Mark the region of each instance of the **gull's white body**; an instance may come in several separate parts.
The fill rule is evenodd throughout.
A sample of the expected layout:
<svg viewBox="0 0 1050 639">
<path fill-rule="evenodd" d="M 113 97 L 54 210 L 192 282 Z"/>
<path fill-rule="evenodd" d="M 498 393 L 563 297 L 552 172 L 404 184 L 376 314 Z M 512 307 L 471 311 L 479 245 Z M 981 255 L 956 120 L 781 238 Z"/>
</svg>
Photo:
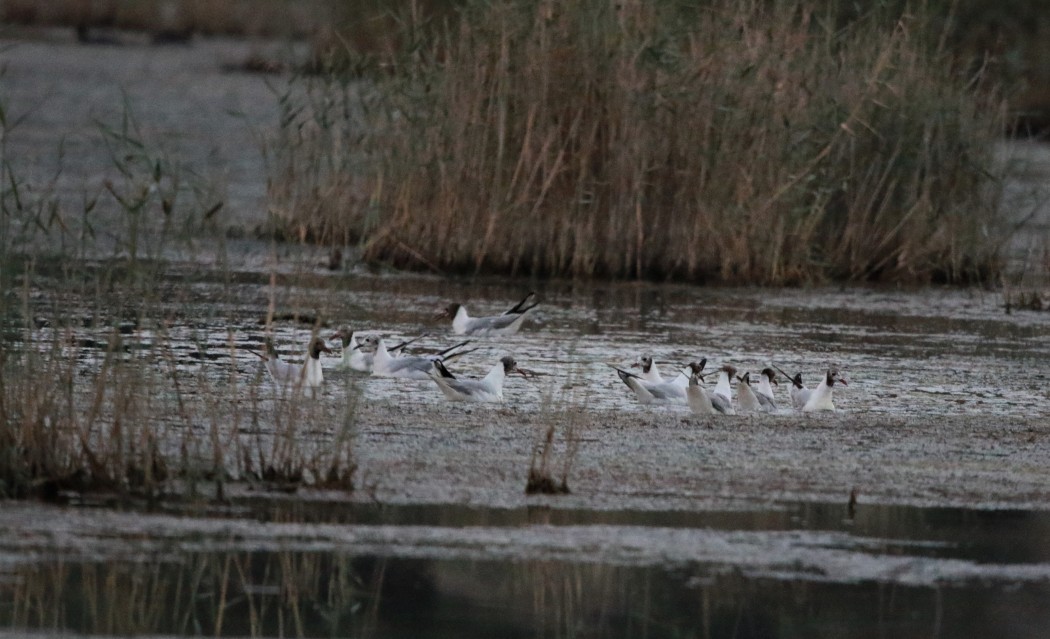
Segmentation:
<svg viewBox="0 0 1050 639">
<path fill-rule="evenodd" d="M 655 371 L 655 366 L 650 358 L 646 357 L 639 363 L 631 366 L 640 366 L 644 369 L 640 375 L 613 366 L 621 380 L 634 392 L 640 403 L 647 404 L 689 404 L 687 389 L 691 383 L 689 377 L 682 373 L 670 381 L 655 382 L 647 381 L 643 376 L 648 373 L 652 379 L 652 372 L 659 378 L 659 373 Z M 689 364 L 689 369 L 695 374 L 699 374 L 706 360 Z"/>
<path fill-rule="evenodd" d="M 767 376 L 763 374 L 759 378 L 759 384 L 756 393 L 760 402 L 768 412 L 775 412 L 778 410 L 773 393 L 773 389 Z"/>
<path fill-rule="evenodd" d="M 460 306 L 457 311 L 452 321 L 453 333 L 461 335 L 507 335 L 517 333 L 529 311 L 519 314 L 482 317 L 471 317 L 464 306 Z"/>
<path fill-rule="evenodd" d="M 372 373 L 374 362 L 374 353 L 362 351 L 362 344 L 358 342 L 356 332 L 350 334 L 349 338 L 343 345 L 342 357 L 340 362 L 336 367 L 342 370 L 351 370 L 364 373 Z"/>
<path fill-rule="evenodd" d="M 645 390 L 655 403 L 668 403 L 685 404 L 687 400 L 686 394 L 686 390 L 688 383 L 688 378 L 683 377 L 687 383 L 683 385 L 676 380 L 659 383 L 648 383 L 643 380 L 632 378 L 632 380 Z"/>
<path fill-rule="evenodd" d="M 694 375 L 690 377 L 688 386 L 686 392 L 688 405 L 694 414 L 707 415 L 712 415 L 717 413 L 711 400 L 709 392 L 703 387 L 698 375 Z"/>
<path fill-rule="evenodd" d="M 372 375 L 380 377 L 390 377 L 426 380 L 430 378 L 429 372 L 433 367 L 434 356 L 414 356 L 410 355 L 392 356 L 386 347 L 384 340 L 380 338 L 377 343 L 376 351 L 373 358 L 373 364 Z"/>
<path fill-rule="evenodd" d="M 726 414 L 736 414 L 732 407 L 732 394 L 730 380 L 730 373 L 723 369 L 718 372 L 718 380 L 712 394 L 711 399 L 717 410 Z"/>
<path fill-rule="evenodd" d="M 304 382 L 306 387 L 311 388 L 316 388 L 321 386 L 324 380 L 322 365 L 318 358 L 308 357 L 304 365 Z"/>
<path fill-rule="evenodd" d="M 272 344 L 268 344 L 268 353 L 265 359 L 265 366 L 273 381 L 283 389 L 299 389 L 304 388 L 315 390 L 321 387 L 324 381 L 323 370 L 319 357 L 321 352 L 331 352 L 319 338 L 314 338 L 309 346 L 304 363 L 300 364 L 294 364 L 282 361 Z"/>
<path fill-rule="evenodd" d="M 508 335 L 517 333 L 528 314 L 538 303 L 527 304 L 535 296 L 535 292 L 531 292 L 518 303 L 500 315 L 493 316 L 471 317 L 464 306 L 460 304 L 452 304 L 442 312 L 443 317 L 452 318 L 452 326 L 454 334 L 483 336 L 492 335 Z"/>
<path fill-rule="evenodd" d="M 810 393 L 808 398 L 801 409 L 804 412 L 831 411 L 835 410 L 832 394 L 834 379 L 829 371 L 815 388 Z"/>
<path fill-rule="evenodd" d="M 291 387 L 297 385 L 304 377 L 304 366 L 290 363 L 280 360 L 276 354 L 272 354 L 265 360 L 265 366 L 272 379 L 278 386 L 285 387 Z"/>
<path fill-rule="evenodd" d="M 743 380 L 738 380 L 737 391 L 737 400 L 739 408 L 744 411 L 751 412 L 756 412 L 764 410 L 760 402 L 758 397 L 747 380 L 747 375 Z"/>
<path fill-rule="evenodd" d="M 456 401 L 489 402 L 503 402 L 503 387 L 506 376 L 504 362 L 496 362 L 486 376 L 479 380 L 446 378 L 436 373 L 432 366 L 430 377 L 435 381 L 442 392 L 449 400 Z"/>
<path fill-rule="evenodd" d="M 805 388 L 799 388 L 795 386 L 792 386 L 790 393 L 792 404 L 796 409 L 803 410 L 810 400 L 813 390 Z"/>
</svg>

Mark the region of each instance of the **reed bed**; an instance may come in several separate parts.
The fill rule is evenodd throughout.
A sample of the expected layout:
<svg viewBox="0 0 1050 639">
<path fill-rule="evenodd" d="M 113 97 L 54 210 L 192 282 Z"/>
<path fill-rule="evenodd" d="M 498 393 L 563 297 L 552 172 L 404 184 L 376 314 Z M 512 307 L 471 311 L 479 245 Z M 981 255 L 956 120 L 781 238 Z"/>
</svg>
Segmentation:
<svg viewBox="0 0 1050 639">
<path fill-rule="evenodd" d="M 1002 225 L 996 207 L 999 179 L 991 145 L 1003 129 L 1006 111 L 980 66 L 962 64 L 945 50 L 943 36 L 922 13 L 844 15 L 806 0 L 716 0 L 691 9 L 672 4 L 583 0 L 566 4 L 531 0 L 495 0 L 468 5 L 457 20 L 400 22 L 415 38 L 389 61 L 371 89 L 337 75 L 304 79 L 289 92 L 271 183 L 273 212 L 295 235 L 333 243 L 360 241 L 366 259 L 440 271 L 538 276 L 639 278 L 779 285 L 823 281 L 960 282 L 991 279 L 998 272 Z"/>
</svg>

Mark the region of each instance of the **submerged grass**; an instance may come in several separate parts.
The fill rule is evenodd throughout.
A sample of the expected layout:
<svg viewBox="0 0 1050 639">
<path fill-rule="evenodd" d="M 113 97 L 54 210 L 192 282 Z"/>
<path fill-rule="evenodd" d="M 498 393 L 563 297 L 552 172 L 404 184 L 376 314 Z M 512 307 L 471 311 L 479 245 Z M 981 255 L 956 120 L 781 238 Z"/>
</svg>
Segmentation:
<svg viewBox="0 0 1050 639">
<path fill-rule="evenodd" d="M 699 7 L 586 0 L 565 5 L 535 0 L 498 0 L 469 4 L 455 21 L 401 23 L 417 38 L 376 77 L 374 90 L 336 75 L 306 79 L 289 91 L 271 186 L 273 211 L 297 235 L 335 244 L 360 240 L 366 258 L 457 272 L 493 272 L 522 275 L 672 279 L 792 285 L 812 281 L 965 281 L 990 279 L 999 269 L 998 171 L 991 152 L 1006 117 L 997 93 L 979 68 L 957 64 L 922 13 L 873 11 L 850 19 L 806 0 L 717 0 Z"/>
</svg>

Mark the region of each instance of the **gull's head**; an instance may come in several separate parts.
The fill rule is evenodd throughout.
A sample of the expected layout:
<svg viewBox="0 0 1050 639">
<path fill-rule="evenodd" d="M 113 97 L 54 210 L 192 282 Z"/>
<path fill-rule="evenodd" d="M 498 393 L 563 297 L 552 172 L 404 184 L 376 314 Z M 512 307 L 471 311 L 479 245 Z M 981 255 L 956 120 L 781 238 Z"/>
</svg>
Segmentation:
<svg viewBox="0 0 1050 639">
<path fill-rule="evenodd" d="M 315 337 L 311 339 L 309 347 L 309 354 L 311 358 L 318 359 L 321 352 L 331 353 L 330 348 L 325 343 L 323 339 L 319 337 Z"/>
<path fill-rule="evenodd" d="M 737 369 L 733 366 L 729 364 L 724 364 L 720 370 L 728 375 L 731 380 L 737 373 Z"/>
<path fill-rule="evenodd" d="M 776 379 L 776 372 L 772 368 L 766 367 L 760 373 L 767 378 L 770 384 L 775 385 L 779 385 Z"/>
<path fill-rule="evenodd" d="M 265 340 L 264 348 L 266 355 L 269 359 L 274 359 L 278 358 L 278 353 L 272 338 L 268 336 Z"/>
<path fill-rule="evenodd" d="M 514 358 L 510 355 L 505 355 L 499 360 L 503 364 L 504 370 L 504 374 L 507 375 L 518 370 L 517 367 L 517 363 Z"/>
<path fill-rule="evenodd" d="M 343 326 L 336 330 L 330 337 L 330 339 L 339 339 L 341 342 L 344 349 L 349 346 L 353 332 L 349 327 Z"/>
<path fill-rule="evenodd" d="M 702 358 L 701 360 L 688 363 L 686 366 L 690 376 L 700 375 L 702 379 L 702 372 L 706 364 L 706 358 Z"/>
<path fill-rule="evenodd" d="M 641 368 L 644 374 L 648 374 L 653 366 L 654 360 L 650 355 L 643 355 L 635 362 L 630 365 L 633 368 Z"/>
<path fill-rule="evenodd" d="M 832 387 L 837 382 L 844 386 L 848 385 L 848 379 L 836 369 L 832 368 L 827 371 L 826 378 L 827 386 Z"/>
<path fill-rule="evenodd" d="M 738 376 L 737 378 L 739 382 L 745 385 L 750 385 L 750 372 L 744 372 L 743 376 Z"/>
<path fill-rule="evenodd" d="M 446 319 L 454 319 L 461 308 L 461 304 L 457 303 L 450 303 L 444 308 L 437 311 L 436 316 L 437 318 Z"/>
</svg>

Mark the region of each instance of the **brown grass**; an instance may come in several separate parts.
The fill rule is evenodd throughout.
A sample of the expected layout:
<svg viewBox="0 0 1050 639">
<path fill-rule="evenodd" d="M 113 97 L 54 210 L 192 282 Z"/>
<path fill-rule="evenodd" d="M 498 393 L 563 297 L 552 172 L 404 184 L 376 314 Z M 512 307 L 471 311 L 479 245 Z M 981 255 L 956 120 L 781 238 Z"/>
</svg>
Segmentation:
<svg viewBox="0 0 1050 639">
<path fill-rule="evenodd" d="M 668 6 L 590 1 L 571 4 L 506 0 L 487 3 L 390 64 L 396 70 L 341 120 L 332 106 L 359 99 L 359 87 L 331 78 L 305 84 L 307 104 L 289 108 L 288 125 L 298 132 L 271 184 L 275 212 L 300 235 L 334 243 L 362 240 L 367 258 L 409 266 L 429 264 L 448 271 L 787 284 L 824 280 L 959 281 L 990 278 L 997 270 L 996 175 L 990 145 L 1004 126 L 1003 107 L 980 73 L 963 75 L 919 15 L 864 15 L 843 25 L 805 0 L 766 3 L 720 0 L 703 10 L 677 11 Z"/>
</svg>

